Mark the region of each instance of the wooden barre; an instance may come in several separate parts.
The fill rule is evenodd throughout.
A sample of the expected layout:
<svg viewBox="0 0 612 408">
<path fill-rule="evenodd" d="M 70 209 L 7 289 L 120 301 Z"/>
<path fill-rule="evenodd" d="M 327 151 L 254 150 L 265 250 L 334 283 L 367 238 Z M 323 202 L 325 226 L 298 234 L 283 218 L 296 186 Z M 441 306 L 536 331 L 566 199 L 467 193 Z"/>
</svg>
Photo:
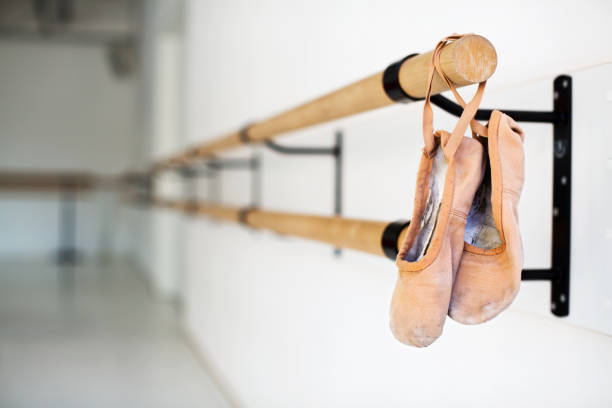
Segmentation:
<svg viewBox="0 0 612 408">
<path fill-rule="evenodd" d="M 0 172 L 0 190 L 17 190 L 21 191 L 30 190 L 36 191 L 63 190 L 85 190 L 92 189 L 97 177 L 87 173 L 67 172 L 60 173 L 48 172 L 12 172 Z"/>
<path fill-rule="evenodd" d="M 203 143 L 167 159 L 155 163 L 153 170 L 160 170 L 165 168 L 185 165 L 193 158 L 210 156 L 216 153 L 243 145 L 246 138 L 249 143 L 258 143 L 271 139 L 280 134 L 340 118 L 390 105 L 396 102 L 388 96 L 383 86 L 384 70 L 352 84 L 272 117 L 252 124 L 247 128 L 230 133 L 210 142 Z M 465 86 L 486 80 L 494 73 L 497 63 L 496 50 L 486 38 L 476 35 L 469 35 L 449 44 L 442 49 L 440 57 L 442 69 L 457 87 Z M 430 62 L 433 51 L 407 58 L 400 66 L 398 74 L 398 81 L 402 91 L 414 98 L 421 98 L 425 96 Z M 432 86 L 432 96 L 449 88 L 436 72 Z"/>
<path fill-rule="evenodd" d="M 82 172 L 72 172 L 66 171 L 62 172 L 44 171 L 0 171 L 0 190 L 17 191 L 80 191 L 98 189 L 103 189 L 108 190 L 121 188 L 125 183 L 125 181 L 122 177 L 105 176 Z"/>
<path fill-rule="evenodd" d="M 353 219 L 331 216 L 324 216 L 310 215 L 255 209 L 243 209 L 236 207 L 199 202 L 191 202 L 183 200 L 172 200 L 155 198 L 151 203 L 155 206 L 173 209 L 188 213 L 209 216 L 230 222 L 241 223 L 253 228 L 270 230 L 281 234 L 295 236 L 311 240 L 327 243 L 340 248 L 346 248 L 381 256 L 385 256 L 382 244 L 383 233 L 391 223 L 387 222 Z M 399 247 L 408 228 L 404 228 L 397 236 L 395 250 Z"/>
</svg>

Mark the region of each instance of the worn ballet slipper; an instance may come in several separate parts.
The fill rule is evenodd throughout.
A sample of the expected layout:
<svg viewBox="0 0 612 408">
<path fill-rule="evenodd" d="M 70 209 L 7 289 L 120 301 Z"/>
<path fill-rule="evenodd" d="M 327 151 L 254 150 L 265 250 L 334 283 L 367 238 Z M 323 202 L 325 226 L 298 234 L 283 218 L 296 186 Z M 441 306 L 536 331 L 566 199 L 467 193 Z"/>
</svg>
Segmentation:
<svg viewBox="0 0 612 408">
<path fill-rule="evenodd" d="M 433 51 L 423 112 L 423 131 L 424 147 L 418 172 L 412 221 L 403 240 L 396 261 L 399 272 L 390 307 L 390 328 L 395 337 L 403 343 L 419 347 L 428 346 L 441 335 L 450 302 L 454 272 L 459 264 L 464 245 L 463 241 L 467 214 L 483 175 L 483 146 L 476 140 L 463 137 L 469 124 L 474 135 L 486 129 L 473 119 L 483 95 L 486 82 L 480 83 L 472 100 L 466 104 L 440 67 L 440 51 L 446 44 L 462 37 L 461 35 L 454 35 L 441 40 Z M 433 112 L 430 101 L 431 89 L 434 71 L 442 77 L 464 109 L 452 133 L 441 131 L 433 133 Z"/>
<path fill-rule="evenodd" d="M 476 191 L 482 179 L 483 169 L 483 147 L 477 140 L 463 137 L 454 157 L 447 163 L 441 145 L 437 148 L 433 157 L 423 153 L 419 170 L 413 220 L 421 220 L 410 225 L 397 260 L 399 275 L 392 299 L 391 308 L 391 329 L 395 337 L 403 343 L 419 347 L 428 346 L 441 335 L 450 300 L 454 272 L 458 266 L 464 243 L 464 233 L 467 214 Z M 438 132 L 442 137 L 442 141 L 450 136 L 445 132 Z"/>
<path fill-rule="evenodd" d="M 519 290 L 523 260 L 522 244 L 518 223 L 518 205 L 524 181 L 524 165 L 523 132 L 510 117 L 498 111 L 493 111 L 488 128 L 488 157 L 485 177 L 477 193 L 469 213 L 465 233 L 465 245 L 453 287 L 449 311 L 450 318 L 465 324 L 475 324 L 484 322 L 494 317 L 510 305 Z"/>
</svg>

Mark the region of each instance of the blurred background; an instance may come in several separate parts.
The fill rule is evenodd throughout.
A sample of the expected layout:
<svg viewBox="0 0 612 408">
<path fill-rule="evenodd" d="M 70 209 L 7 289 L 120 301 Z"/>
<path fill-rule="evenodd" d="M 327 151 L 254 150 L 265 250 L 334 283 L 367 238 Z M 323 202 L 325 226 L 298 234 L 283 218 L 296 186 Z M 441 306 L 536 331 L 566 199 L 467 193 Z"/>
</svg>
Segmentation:
<svg viewBox="0 0 612 408">
<path fill-rule="evenodd" d="M 0 0 L 0 407 L 375 407 L 493 407 L 612 407 L 612 268 L 607 255 L 612 249 L 612 142 L 607 124 L 612 111 L 612 46 L 612 3 L 606 1 L 480 2 L 321 1 L 239 0 Z M 481 326 L 462 326 L 448 319 L 443 336 L 428 349 L 412 349 L 395 341 L 388 328 L 388 308 L 397 271 L 392 261 L 346 249 L 338 257 L 330 246 L 147 205 L 114 185 L 117 176 L 146 170 L 152 162 L 358 80 L 411 53 L 431 50 L 442 36 L 473 31 L 491 40 L 498 54 L 498 69 L 488 83 L 483 107 L 544 110 L 552 109 L 552 81 L 560 73 L 573 76 L 574 132 L 571 313 L 566 319 L 550 314 L 550 284 L 524 281 L 515 303 L 499 317 Z M 421 103 L 401 104 L 293 132 L 282 139 L 289 146 L 331 146 L 338 131 L 344 133 L 343 216 L 386 221 L 410 218 L 421 139 Z M 325 215 L 333 214 L 333 161 L 327 157 L 287 157 L 259 146 L 230 151 L 224 157 L 261 159 L 261 205 L 265 208 Z M 552 125 L 525 123 L 526 181 L 520 208 L 526 268 L 550 267 L 552 204 Z M 223 171 L 182 184 L 173 172 L 154 179 L 154 191 L 163 197 L 187 197 L 239 206 L 249 204 L 252 183 L 247 171 Z M 436 128 L 449 129 L 457 119 L 436 109 Z"/>
</svg>

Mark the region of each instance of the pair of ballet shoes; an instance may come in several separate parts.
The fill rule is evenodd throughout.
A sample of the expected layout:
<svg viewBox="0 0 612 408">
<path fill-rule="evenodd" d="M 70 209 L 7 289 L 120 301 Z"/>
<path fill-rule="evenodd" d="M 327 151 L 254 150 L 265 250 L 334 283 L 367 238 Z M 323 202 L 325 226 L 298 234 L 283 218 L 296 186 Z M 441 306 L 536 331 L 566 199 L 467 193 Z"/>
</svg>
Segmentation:
<svg viewBox="0 0 612 408">
<path fill-rule="evenodd" d="M 391 304 L 390 325 L 394 335 L 400 342 L 419 347 L 428 346 L 441 335 L 446 315 L 461 323 L 472 324 L 482 323 L 496 316 L 512 302 L 519 289 L 523 257 L 517 210 L 524 179 L 523 133 L 512 119 L 499 111 L 493 111 L 486 131 L 487 137 L 467 138 L 462 135 L 457 147 L 449 152 L 449 141 L 454 137 L 446 132 L 435 132 L 434 147 L 431 151 L 424 150 L 418 172 L 413 217 L 400 249 L 396 263 L 400 269 Z M 461 132 L 469 115 L 454 130 Z"/>
</svg>

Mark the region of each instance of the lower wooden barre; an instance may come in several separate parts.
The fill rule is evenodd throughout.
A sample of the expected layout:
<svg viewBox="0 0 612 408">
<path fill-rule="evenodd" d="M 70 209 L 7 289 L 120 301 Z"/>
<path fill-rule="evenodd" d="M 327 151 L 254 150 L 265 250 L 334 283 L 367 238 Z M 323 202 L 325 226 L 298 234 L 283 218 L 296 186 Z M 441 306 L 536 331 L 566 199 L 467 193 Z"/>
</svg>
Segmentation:
<svg viewBox="0 0 612 408">
<path fill-rule="evenodd" d="M 383 233 L 389 224 L 388 222 L 353 219 L 330 216 L 320 216 L 254 209 L 245 210 L 240 208 L 200 202 L 191 202 L 180 200 L 154 199 L 153 205 L 201 215 L 206 215 L 232 222 L 241 222 L 250 227 L 270 230 L 282 234 L 295 236 L 311 240 L 327 243 L 340 248 L 346 248 L 381 256 L 385 256 L 382 246 L 382 239 Z M 405 228 L 397 238 L 397 249 L 402 241 L 407 229 Z"/>
</svg>

